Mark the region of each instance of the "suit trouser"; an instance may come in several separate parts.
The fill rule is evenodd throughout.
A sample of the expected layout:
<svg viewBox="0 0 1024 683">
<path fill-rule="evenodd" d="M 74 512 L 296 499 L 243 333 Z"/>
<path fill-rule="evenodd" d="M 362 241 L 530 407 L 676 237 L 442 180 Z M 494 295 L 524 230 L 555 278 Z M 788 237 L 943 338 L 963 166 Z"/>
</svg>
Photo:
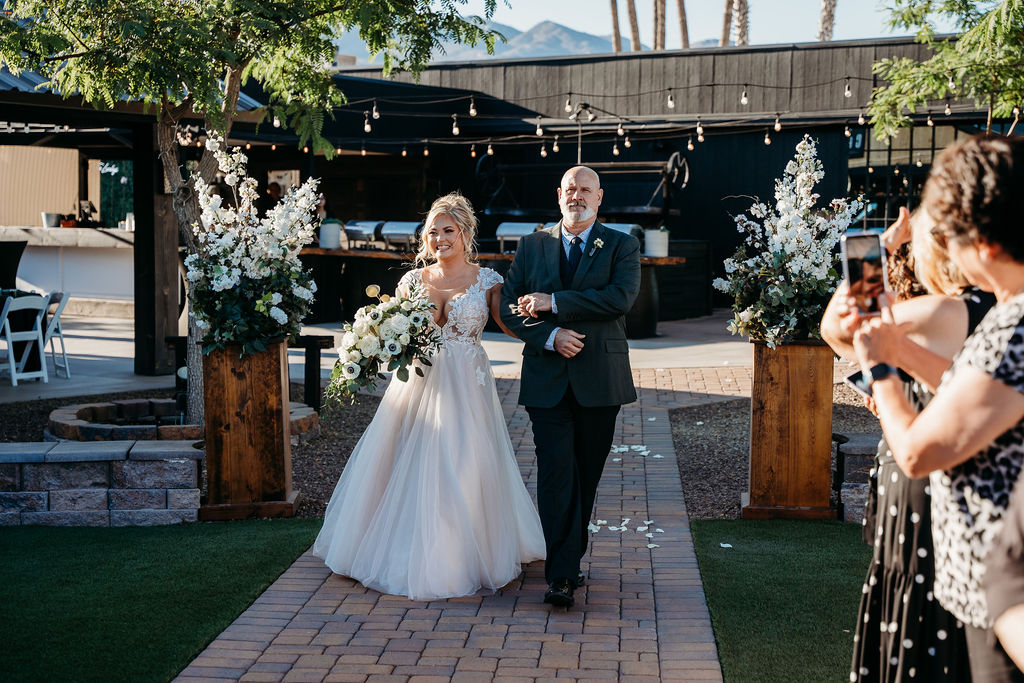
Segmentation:
<svg viewBox="0 0 1024 683">
<path fill-rule="evenodd" d="M 550 408 L 526 407 L 532 423 L 538 471 L 538 508 L 546 542 L 547 556 L 545 566 L 545 576 L 548 583 L 560 578 L 574 579 L 579 571 L 580 560 L 587 550 L 589 535 L 588 528 L 598 485 L 613 439 L 616 419 L 620 406 L 583 407 L 578 403 L 570 387 L 558 404 Z"/>
</svg>

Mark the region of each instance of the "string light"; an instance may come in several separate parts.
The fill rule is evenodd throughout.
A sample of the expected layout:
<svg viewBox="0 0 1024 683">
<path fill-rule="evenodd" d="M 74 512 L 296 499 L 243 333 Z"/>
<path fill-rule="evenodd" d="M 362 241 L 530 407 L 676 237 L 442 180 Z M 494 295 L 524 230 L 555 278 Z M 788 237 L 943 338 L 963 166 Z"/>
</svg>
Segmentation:
<svg viewBox="0 0 1024 683">
<path fill-rule="evenodd" d="M 669 88 L 666 103 L 667 109 L 675 109 L 675 104 L 674 97 L 671 89 Z"/>
<path fill-rule="evenodd" d="M 597 117 L 596 112 L 595 114 L 592 110 L 588 109 L 587 112 L 587 121 L 589 122 L 593 122 Z"/>
<path fill-rule="evenodd" d="M 556 135 L 553 142 L 552 151 L 557 154 L 560 150 L 558 142 L 559 137 L 560 136 Z"/>
<path fill-rule="evenodd" d="M 471 145 L 470 156 L 475 159 L 477 155 L 475 147 L 475 143 Z"/>
<path fill-rule="evenodd" d="M 863 125 L 865 124 L 865 120 L 866 120 L 863 112 L 860 112 L 858 118 L 858 125 L 864 126 Z"/>
<path fill-rule="evenodd" d="M 764 145 L 768 146 L 772 143 L 769 133 L 767 129 L 765 132 L 764 141 Z"/>
<path fill-rule="evenodd" d="M 613 156 L 619 156 L 620 152 L 618 147 L 617 142 L 613 144 L 613 147 L 612 152 Z"/>
<path fill-rule="evenodd" d="M 774 130 L 777 132 L 781 131 L 782 126 L 781 124 L 779 115 L 777 114 L 774 124 Z"/>
<path fill-rule="evenodd" d="M 567 113 L 571 113 L 573 109 L 571 99 L 571 92 L 565 101 L 564 110 Z"/>
<path fill-rule="evenodd" d="M 933 127 L 934 126 L 934 122 L 930 114 L 929 114 L 926 122 L 929 127 Z"/>
<path fill-rule="evenodd" d="M 453 123 L 452 130 L 452 135 L 457 136 L 460 134 L 460 131 L 457 120 L 457 114 L 452 114 Z"/>
<path fill-rule="evenodd" d="M 950 116 L 952 112 L 951 113 L 951 109 L 949 101 L 947 101 L 945 106 L 944 113 L 946 116 Z"/>
<path fill-rule="evenodd" d="M 475 104 L 475 99 L 471 96 L 469 108 L 469 115 L 474 118 L 477 114 L 477 110 Z"/>
<path fill-rule="evenodd" d="M 278 128 L 280 128 L 281 124 L 281 122 L 279 118 L 275 115 L 273 118 L 273 127 Z"/>
<path fill-rule="evenodd" d="M 954 77 L 951 73 L 948 81 L 947 84 L 948 89 L 952 91 L 956 90 L 956 84 L 953 78 Z"/>
<path fill-rule="evenodd" d="M 377 121 L 380 117 L 380 113 L 376 101 L 374 99 L 372 109 L 372 118 Z"/>
<path fill-rule="evenodd" d="M 364 124 L 363 129 L 365 133 L 370 133 L 372 129 L 370 121 L 370 112 L 364 112 Z"/>
<path fill-rule="evenodd" d="M 251 143 L 247 142 L 245 146 L 246 151 L 247 150 L 251 150 Z"/>
<path fill-rule="evenodd" d="M 852 97 L 852 91 L 849 76 L 846 79 L 844 91 L 844 97 L 848 98 Z"/>
<path fill-rule="evenodd" d="M 898 176 L 900 172 L 898 167 L 896 168 L 894 168 L 894 175 L 896 175 Z"/>
<path fill-rule="evenodd" d="M 337 155 L 341 155 L 342 153 L 342 149 L 339 147 L 335 149 Z"/>
<path fill-rule="evenodd" d="M 631 144 L 632 144 L 627 134 L 624 139 L 624 147 L 629 148 L 631 148 Z"/>
<path fill-rule="evenodd" d="M 548 154 L 545 143 L 542 142 L 541 148 L 540 151 L 540 156 L 545 159 L 548 155 Z"/>
<path fill-rule="evenodd" d="M 704 137 L 702 133 L 698 133 L 697 140 L 699 143 L 703 143 L 704 141 Z"/>
<path fill-rule="evenodd" d="M 542 117 L 538 116 L 537 119 L 537 126 L 535 132 L 536 136 L 544 136 L 544 131 L 541 125 Z"/>
<path fill-rule="evenodd" d="M 703 135 L 704 129 L 701 122 L 699 116 L 697 120 L 696 131 L 698 135 L 699 136 Z"/>
<path fill-rule="evenodd" d="M 428 143 L 424 143 L 423 155 L 424 157 L 428 157 L 430 153 L 429 151 L 429 147 Z"/>
<path fill-rule="evenodd" d="M 367 153 L 366 152 L 365 144 L 363 144 L 361 148 L 361 156 L 365 157 Z"/>
<path fill-rule="evenodd" d="M 407 148 L 403 146 L 401 153 L 402 158 L 407 156 Z"/>
<path fill-rule="evenodd" d="M 869 166 L 868 169 L 867 168 L 869 174 L 873 174 L 874 172 L 874 170 L 872 166 Z"/>
<path fill-rule="evenodd" d="M 916 162 L 916 166 L 919 168 L 923 166 L 923 162 L 919 157 Z"/>
<path fill-rule="evenodd" d="M 740 104 L 745 106 L 749 104 L 749 100 L 747 88 L 748 87 L 745 83 L 741 96 L 740 100 Z"/>
<path fill-rule="evenodd" d="M 308 154 L 309 150 L 308 146 L 304 146 L 303 148 L 303 152 L 304 154 Z"/>
<path fill-rule="evenodd" d="M 489 143 L 488 142 L 487 150 L 487 154 L 493 156 L 494 154 L 494 150 L 491 144 Z"/>
<path fill-rule="evenodd" d="M 621 137 L 625 135 L 625 131 L 621 121 L 621 119 L 618 124 L 617 131 L 617 135 Z"/>
<path fill-rule="evenodd" d="M 847 125 L 844 130 L 844 134 L 847 138 L 851 137 L 852 133 L 852 132 L 849 126 Z"/>
<path fill-rule="evenodd" d="M 271 147 L 271 151 L 276 151 L 277 147 L 276 144 L 272 144 Z"/>
<path fill-rule="evenodd" d="M 693 143 L 693 139 L 692 135 L 688 138 L 687 149 L 692 152 L 695 148 L 695 147 Z"/>
</svg>

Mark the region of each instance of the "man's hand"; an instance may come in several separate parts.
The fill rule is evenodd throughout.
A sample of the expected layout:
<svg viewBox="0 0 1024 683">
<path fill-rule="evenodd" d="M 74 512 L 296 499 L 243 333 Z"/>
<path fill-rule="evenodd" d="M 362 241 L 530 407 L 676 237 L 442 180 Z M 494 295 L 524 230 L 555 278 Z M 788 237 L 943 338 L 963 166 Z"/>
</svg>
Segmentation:
<svg viewBox="0 0 1024 683">
<path fill-rule="evenodd" d="M 535 318 L 542 312 L 551 311 L 552 305 L 552 295 L 545 293 L 536 292 L 519 297 L 517 304 L 521 314 L 529 315 Z"/>
<path fill-rule="evenodd" d="M 582 340 L 586 337 L 584 335 L 566 328 L 560 328 L 557 332 L 553 344 L 555 351 L 566 358 L 572 358 L 582 350 L 584 345 Z"/>
</svg>

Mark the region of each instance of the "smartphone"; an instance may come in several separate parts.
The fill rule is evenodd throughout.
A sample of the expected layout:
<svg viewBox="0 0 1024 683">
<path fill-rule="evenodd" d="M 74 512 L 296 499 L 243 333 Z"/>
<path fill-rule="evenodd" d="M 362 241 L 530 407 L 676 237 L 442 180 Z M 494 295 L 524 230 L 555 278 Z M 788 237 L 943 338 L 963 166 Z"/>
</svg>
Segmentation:
<svg viewBox="0 0 1024 683">
<path fill-rule="evenodd" d="M 870 315 L 880 314 L 879 296 L 888 289 L 885 253 L 880 233 L 867 231 L 846 232 L 841 239 L 841 253 L 845 280 L 847 281 L 849 295 L 855 299 L 857 307 L 863 314 Z"/>
<path fill-rule="evenodd" d="M 872 398 L 872 393 L 870 385 L 864 376 L 862 372 L 859 370 L 843 378 L 845 382 L 859 393 L 868 398 Z"/>
</svg>

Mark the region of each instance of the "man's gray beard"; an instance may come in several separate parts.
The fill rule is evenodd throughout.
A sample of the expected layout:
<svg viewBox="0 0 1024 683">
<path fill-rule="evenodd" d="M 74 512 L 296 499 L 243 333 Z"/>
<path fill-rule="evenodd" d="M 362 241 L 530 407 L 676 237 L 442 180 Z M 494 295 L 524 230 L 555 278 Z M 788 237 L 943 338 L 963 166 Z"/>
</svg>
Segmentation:
<svg viewBox="0 0 1024 683">
<path fill-rule="evenodd" d="M 566 207 L 562 208 L 562 214 L 564 220 L 576 223 L 587 221 L 595 216 L 595 212 L 591 207 L 587 206 L 583 210 L 581 214 L 578 209 L 574 209 L 570 207 Z"/>
</svg>

